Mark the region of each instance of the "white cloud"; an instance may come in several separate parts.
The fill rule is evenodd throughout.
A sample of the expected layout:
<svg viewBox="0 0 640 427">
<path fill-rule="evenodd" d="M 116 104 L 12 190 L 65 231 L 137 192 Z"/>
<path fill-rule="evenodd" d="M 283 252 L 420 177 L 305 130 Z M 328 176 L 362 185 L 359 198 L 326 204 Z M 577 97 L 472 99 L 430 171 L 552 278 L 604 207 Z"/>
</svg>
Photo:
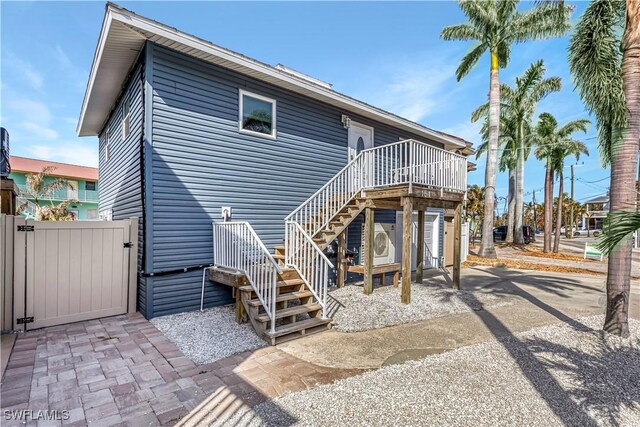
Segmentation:
<svg viewBox="0 0 640 427">
<path fill-rule="evenodd" d="M 473 122 L 469 120 L 447 128 L 440 130 L 442 131 L 464 139 L 468 141 L 473 143 L 474 147 L 478 147 L 481 143 L 481 137 L 480 133 L 482 125 L 481 121 Z"/>
<path fill-rule="evenodd" d="M 381 71 L 380 75 L 373 77 L 373 81 L 369 83 L 368 87 L 376 87 L 375 93 L 365 98 L 369 98 L 371 103 L 413 121 L 423 120 L 437 109 L 443 108 L 447 99 L 442 92 L 446 82 L 454 78 L 455 65 L 445 65 L 438 67 L 429 66 L 414 59 L 405 64 L 395 63 L 393 67 Z"/>
<path fill-rule="evenodd" d="M 34 68 L 31 64 L 17 57 L 12 53 L 8 53 L 4 65 L 9 67 L 16 71 L 16 75 L 17 75 L 25 79 L 31 86 L 33 88 L 37 90 L 41 89 L 44 81 L 44 77 L 43 74 L 36 70 Z"/>
<path fill-rule="evenodd" d="M 76 141 L 63 141 L 50 145 L 34 145 L 27 147 L 31 155 L 37 158 L 48 160 L 81 165 L 96 167 L 98 166 L 98 151 L 95 143 L 87 143 Z"/>
<path fill-rule="evenodd" d="M 35 139 L 54 140 L 58 138 L 58 132 L 46 126 L 41 125 L 33 122 L 23 122 L 19 124 L 19 125 L 22 130 L 28 134 L 30 138 Z"/>
<path fill-rule="evenodd" d="M 47 105 L 43 102 L 17 96 L 12 97 L 8 96 L 2 100 L 6 109 L 10 110 L 21 119 L 34 123 L 39 123 L 43 125 L 48 125 L 52 119 L 52 115 Z"/>
</svg>

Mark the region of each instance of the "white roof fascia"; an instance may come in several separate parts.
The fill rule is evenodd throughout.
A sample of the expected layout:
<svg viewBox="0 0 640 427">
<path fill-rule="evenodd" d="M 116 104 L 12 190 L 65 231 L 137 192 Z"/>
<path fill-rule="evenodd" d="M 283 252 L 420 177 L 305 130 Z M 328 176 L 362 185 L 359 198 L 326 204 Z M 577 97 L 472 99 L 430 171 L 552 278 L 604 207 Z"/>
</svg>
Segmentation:
<svg viewBox="0 0 640 427">
<path fill-rule="evenodd" d="M 94 85 L 96 72 L 107 38 L 108 30 L 114 21 L 120 22 L 139 31 L 152 33 L 188 47 L 236 64 L 254 72 L 250 75 L 260 79 L 254 73 L 260 74 L 271 79 L 265 80 L 272 84 L 284 83 L 283 87 L 290 90 L 301 89 L 300 93 L 345 109 L 351 112 L 398 126 L 449 146 L 449 148 L 465 148 L 465 142 L 422 126 L 418 124 L 329 89 L 316 85 L 253 59 L 220 47 L 202 39 L 141 16 L 112 4 L 108 4 L 107 10 L 91 72 L 77 130 L 79 135 L 82 131 L 84 118 L 89 98 Z M 100 130 L 94 130 L 95 134 Z"/>
</svg>

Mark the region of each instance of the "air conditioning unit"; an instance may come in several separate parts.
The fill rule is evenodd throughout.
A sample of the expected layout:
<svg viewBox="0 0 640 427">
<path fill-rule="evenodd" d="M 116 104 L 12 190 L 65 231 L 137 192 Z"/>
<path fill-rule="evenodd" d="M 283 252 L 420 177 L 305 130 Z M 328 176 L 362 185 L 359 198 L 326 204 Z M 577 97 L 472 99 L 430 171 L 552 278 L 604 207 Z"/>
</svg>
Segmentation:
<svg viewBox="0 0 640 427">
<path fill-rule="evenodd" d="M 376 265 L 391 263 L 395 262 L 396 224 L 380 223 L 375 223 L 374 226 L 373 253 L 374 258 L 373 263 Z M 364 223 L 362 229 L 361 249 L 360 253 L 361 257 L 361 263 L 363 263 L 365 254 L 364 249 Z"/>
</svg>

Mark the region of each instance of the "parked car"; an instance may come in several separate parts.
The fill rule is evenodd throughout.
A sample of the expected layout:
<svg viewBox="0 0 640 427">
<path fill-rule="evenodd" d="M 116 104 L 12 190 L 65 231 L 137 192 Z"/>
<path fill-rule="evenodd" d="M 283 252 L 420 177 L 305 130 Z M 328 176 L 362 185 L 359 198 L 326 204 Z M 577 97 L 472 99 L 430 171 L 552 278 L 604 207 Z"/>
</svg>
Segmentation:
<svg viewBox="0 0 640 427">
<path fill-rule="evenodd" d="M 507 225 L 499 226 L 493 229 L 493 238 L 494 242 L 502 242 L 506 240 L 507 230 Z M 529 244 L 536 241 L 535 236 L 535 231 L 533 227 L 524 225 L 526 226 L 522 226 L 523 236 L 525 244 Z"/>
</svg>

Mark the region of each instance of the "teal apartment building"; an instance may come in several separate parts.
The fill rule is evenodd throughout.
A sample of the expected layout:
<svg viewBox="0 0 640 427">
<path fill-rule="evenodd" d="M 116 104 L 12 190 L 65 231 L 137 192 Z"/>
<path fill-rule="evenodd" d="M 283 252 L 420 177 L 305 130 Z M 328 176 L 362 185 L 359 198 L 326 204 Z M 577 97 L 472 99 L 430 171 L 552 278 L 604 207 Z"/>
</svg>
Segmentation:
<svg viewBox="0 0 640 427">
<path fill-rule="evenodd" d="M 17 184 L 20 190 L 20 198 L 22 202 L 27 201 L 23 215 L 30 217 L 35 217 L 35 208 L 32 197 L 27 190 L 27 175 L 41 172 L 43 168 L 48 167 L 54 168 L 50 174 L 50 180 L 61 178 L 66 179 L 71 187 L 58 190 L 45 199 L 40 201 L 41 206 L 48 202 L 56 205 L 65 200 L 73 199 L 79 202 L 70 204 L 69 209 L 78 220 L 99 220 L 98 201 L 98 168 L 41 160 L 17 156 L 10 156 L 11 171 L 10 177 Z"/>
</svg>

